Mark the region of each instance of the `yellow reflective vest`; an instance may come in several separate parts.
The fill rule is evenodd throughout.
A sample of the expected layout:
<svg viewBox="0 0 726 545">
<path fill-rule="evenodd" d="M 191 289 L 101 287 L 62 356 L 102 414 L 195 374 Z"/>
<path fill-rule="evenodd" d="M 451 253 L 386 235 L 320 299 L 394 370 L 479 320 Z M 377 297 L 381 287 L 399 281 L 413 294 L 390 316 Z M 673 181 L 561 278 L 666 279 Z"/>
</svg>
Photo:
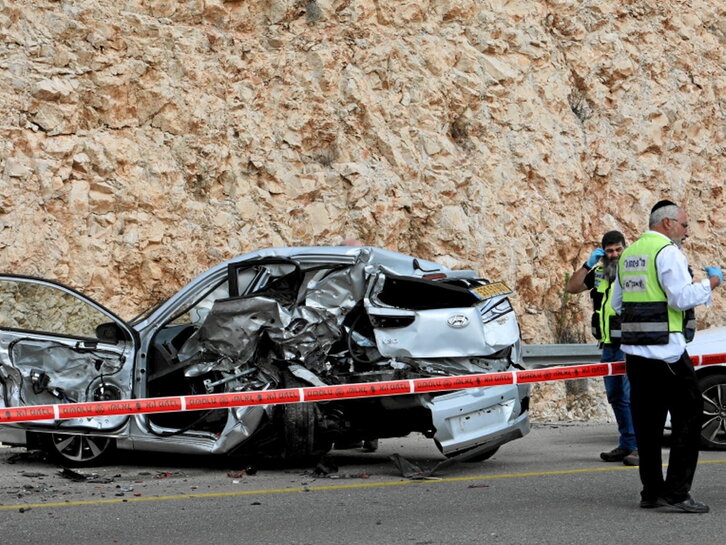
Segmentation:
<svg viewBox="0 0 726 545">
<path fill-rule="evenodd" d="M 599 341 L 604 344 L 612 344 L 616 345 L 620 344 L 621 340 L 620 318 L 617 314 L 612 306 L 611 293 L 612 295 L 612 283 L 605 277 L 602 265 L 600 264 L 593 269 L 594 279 L 594 284 L 591 294 L 594 310 L 591 322 L 592 334 Z"/>
<path fill-rule="evenodd" d="M 668 306 L 667 297 L 660 284 L 657 272 L 656 259 L 661 250 L 674 243 L 656 233 L 645 233 L 633 244 L 624 250 L 618 263 L 618 277 L 622 288 L 621 339 L 622 344 L 637 345 L 668 344 L 669 334 L 678 332 L 683 333 L 687 341 L 692 340 L 695 330 L 695 316 L 692 310 L 685 312 L 676 310 Z"/>
</svg>

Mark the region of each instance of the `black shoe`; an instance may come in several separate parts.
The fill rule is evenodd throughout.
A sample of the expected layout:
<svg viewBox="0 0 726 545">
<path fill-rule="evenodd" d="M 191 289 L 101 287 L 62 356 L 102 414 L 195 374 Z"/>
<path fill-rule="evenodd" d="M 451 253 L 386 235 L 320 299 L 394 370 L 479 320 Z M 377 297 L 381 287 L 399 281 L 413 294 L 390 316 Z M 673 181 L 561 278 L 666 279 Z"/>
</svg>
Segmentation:
<svg viewBox="0 0 726 545">
<path fill-rule="evenodd" d="M 633 451 L 619 447 L 618 447 L 608 452 L 604 452 L 600 453 L 600 456 L 603 461 L 610 462 L 618 462 L 623 461 L 625 457 L 629 455 Z"/>
<path fill-rule="evenodd" d="M 678 502 L 673 502 L 667 499 L 663 498 L 666 503 L 676 508 L 688 513 L 708 513 L 710 510 L 709 506 L 705 503 L 699 502 L 690 497 L 682 501 Z"/>
<path fill-rule="evenodd" d="M 666 501 L 659 498 L 653 499 L 642 499 L 640 503 L 640 508 L 647 509 L 651 509 L 666 506 Z"/>
<path fill-rule="evenodd" d="M 639 455 L 637 450 L 635 450 L 623 458 L 623 464 L 627 466 L 639 466 Z"/>
</svg>

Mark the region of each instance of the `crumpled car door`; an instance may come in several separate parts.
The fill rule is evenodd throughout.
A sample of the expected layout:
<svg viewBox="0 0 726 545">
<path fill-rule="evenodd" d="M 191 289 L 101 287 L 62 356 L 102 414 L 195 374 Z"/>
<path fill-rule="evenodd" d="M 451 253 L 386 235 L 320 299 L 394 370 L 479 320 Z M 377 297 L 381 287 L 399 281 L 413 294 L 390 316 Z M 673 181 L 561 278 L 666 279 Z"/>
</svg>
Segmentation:
<svg viewBox="0 0 726 545">
<path fill-rule="evenodd" d="M 134 337 L 124 322 L 101 306 L 71 289 L 53 282 L 21 276 L 3 275 L 0 279 L 0 407 L 87 402 L 130 398 L 134 357 Z M 103 417 L 37 422 L 17 425 L 32 427 L 50 427 L 54 429 L 107 430 L 118 428 L 127 420 L 127 416 L 116 415 Z"/>
</svg>

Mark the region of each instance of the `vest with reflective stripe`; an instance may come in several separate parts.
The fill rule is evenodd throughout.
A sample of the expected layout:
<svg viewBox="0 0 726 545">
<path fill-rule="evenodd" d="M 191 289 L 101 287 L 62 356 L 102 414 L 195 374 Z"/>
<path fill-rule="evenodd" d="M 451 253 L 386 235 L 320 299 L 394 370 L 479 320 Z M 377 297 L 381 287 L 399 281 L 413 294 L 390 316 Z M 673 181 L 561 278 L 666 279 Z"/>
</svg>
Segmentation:
<svg viewBox="0 0 726 545">
<path fill-rule="evenodd" d="M 641 238 L 623 252 L 620 258 L 618 268 L 619 279 L 622 289 L 622 344 L 635 345 L 668 344 L 670 333 L 682 332 L 689 342 L 695 332 L 695 321 L 693 312 L 680 312 L 668 306 L 667 299 L 658 279 L 656 261 L 657 256 L 662 249 L 673 243 L 658 234 L 652 233 L 644 233 Z"/>
<path fill-rule="evenodd" d="M 593 269 L 595 282 L 592 295 L 594 310 L 591 323 L 593 336 L 604 344 L 620 344 L 621 333 L 620 326 L 620 318 L 612 307 L 611 299 L 612 289 L 612 284 L 604 275 L 603 269 L 602 265 L 598 265 Z"/>
</svg>

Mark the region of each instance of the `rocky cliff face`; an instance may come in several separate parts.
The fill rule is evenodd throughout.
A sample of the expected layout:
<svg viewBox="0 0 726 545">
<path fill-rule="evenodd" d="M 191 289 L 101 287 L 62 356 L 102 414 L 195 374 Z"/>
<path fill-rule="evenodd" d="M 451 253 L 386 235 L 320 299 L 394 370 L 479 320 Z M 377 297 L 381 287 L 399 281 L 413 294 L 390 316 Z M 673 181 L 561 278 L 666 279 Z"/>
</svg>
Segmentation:
<svg viewBox="0 0 726 545">
<path fill-rule="evenodd" d="M 693 233 L 685 249 L 696 269 L 709 264 L 725 265 L 724 126 L 726 10 L 723 2 L 662 0 L 580 2 L 573 0 L 0 0 L 0 270 L 55 278 L 87 292 L 127 318 L 165 296 L 216 262 L 256 248 L 277 245 L 335 245 L 345 237 L 475 270 L 515 286 L 525 341 L 587 340 L 588 298 L 569 300 L 562 295 L 565 275 L 577 268 L 608 229 L 619 228 L 631 241 L 644 229 L 649 208 L 662 197 L 673 199 L 688 209 Z M 717 292 L 713 308 L 700 311 L 701 325 L 726 324 L 723 296 Z"/>
</svg>

